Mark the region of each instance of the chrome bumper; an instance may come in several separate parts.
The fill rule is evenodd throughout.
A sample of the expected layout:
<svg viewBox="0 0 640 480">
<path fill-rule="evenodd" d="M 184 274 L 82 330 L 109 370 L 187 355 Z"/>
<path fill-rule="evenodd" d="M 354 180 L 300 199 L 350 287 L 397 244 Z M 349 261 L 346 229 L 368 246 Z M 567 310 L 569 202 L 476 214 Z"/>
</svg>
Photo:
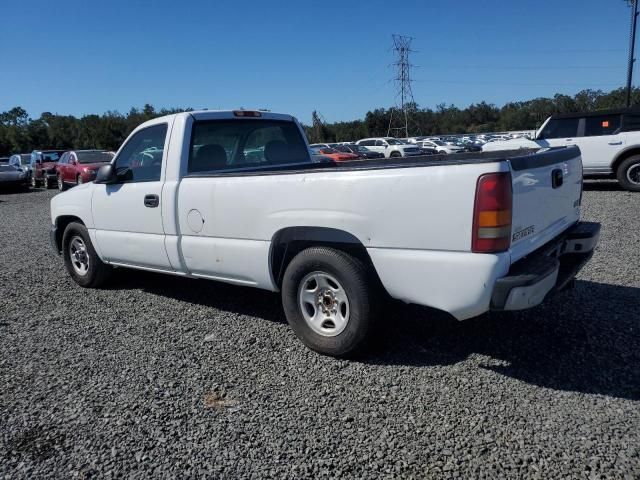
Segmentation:
<svg viewBox="0 0 640 480">
<path fill-rule="evenodd" d="M 601 224 L 588 222 L 580 222 L 540 249 L 515 263 L 511 267 L 508 275 L 497 280 L 494 286 L 491 303 L 491 310 L 519 310 L 529 308 L 540 304 L 550 293 L 557 292 L 572 286 L 574 277 L 593 255 L 593 251 L 598 242 Z"/>
</svg>

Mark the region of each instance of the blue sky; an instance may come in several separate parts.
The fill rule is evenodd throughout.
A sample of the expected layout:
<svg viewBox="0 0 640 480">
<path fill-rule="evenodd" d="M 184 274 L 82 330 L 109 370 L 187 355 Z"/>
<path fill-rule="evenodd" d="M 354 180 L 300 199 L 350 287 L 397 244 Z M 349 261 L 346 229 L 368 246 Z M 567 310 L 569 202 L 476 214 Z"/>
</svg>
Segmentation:
<svg viewBox="0 0 640 480">
<path fill-rule="evenodd" d="M 462 107 L 483 100 L 496 104 L 562 93 L 572 94 L 586 88 L 609 90 L 625 84 L 630 10 L 623 0 L 409 1 L 314 1 L 240 0 L 138 1 L 134 0 L 78 1 L 25 0 L 0 2 L 2 37 L 0 44 L 0 111 L 19 105 L 36 118 L 42 111 L 78 115 L 116 110 L 126 112 L 132 106 L 219 108 L 263 108 L 290 113 L 307 122 L 315 108 L 329 121 L 362 118 L 368 109 L 394 104 L 392 33 L 413 36 L 414 98 L 419 105 L 433 107 L 442 102 Z"/>
</svg>

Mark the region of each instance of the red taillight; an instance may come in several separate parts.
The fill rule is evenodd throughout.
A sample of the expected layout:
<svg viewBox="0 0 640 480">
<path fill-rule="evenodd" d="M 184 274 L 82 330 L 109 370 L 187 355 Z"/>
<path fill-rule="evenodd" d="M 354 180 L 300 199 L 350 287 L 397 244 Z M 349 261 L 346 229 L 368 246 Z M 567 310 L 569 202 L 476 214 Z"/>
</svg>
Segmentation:
<svg viewBox="0 0 640 480">
<path fill-rule="evenodd" d="M 472 251 L 478 253 L 494 253 L 508 250 L 510 244 L 512 209 L 512 198 L 511 177 L 508 172 L 484 174 L 480 176 L 477 183 L 474 210 L 472 242 Z"/>
<path fill-rule="evenodd" d="M 262 113 L 258 111 L 240 110 L 239 110 L 232 111 L 236 117 L 261 117 Z"/>
</svg>

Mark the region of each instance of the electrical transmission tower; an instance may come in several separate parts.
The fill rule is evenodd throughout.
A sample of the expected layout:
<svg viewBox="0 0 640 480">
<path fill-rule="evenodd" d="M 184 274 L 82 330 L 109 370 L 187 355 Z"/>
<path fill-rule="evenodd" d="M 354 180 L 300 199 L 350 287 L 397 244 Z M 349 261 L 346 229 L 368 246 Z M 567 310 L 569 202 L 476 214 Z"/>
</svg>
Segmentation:
<svg viewBox="0 0 640 480">
<path fill-rule="evenodd" d="M 394 79 L 396 87 L 396 105 L 391 110 L 387 136 L 392 136 L 397 137 L 402 135 L 405 138 L 409 136 L 410 110 L 415 108 L 415 102 L 412 90 L 412 85 L 411 70 L 414 66 L 410 63 L 409 56 L 413 51 L 411 45 L 413 38 L 411 37 L 393 34 L 393 47 L 396 57 L 396 61 L 393 65 L 396 69 L 396 75 Z"/>
</svg>

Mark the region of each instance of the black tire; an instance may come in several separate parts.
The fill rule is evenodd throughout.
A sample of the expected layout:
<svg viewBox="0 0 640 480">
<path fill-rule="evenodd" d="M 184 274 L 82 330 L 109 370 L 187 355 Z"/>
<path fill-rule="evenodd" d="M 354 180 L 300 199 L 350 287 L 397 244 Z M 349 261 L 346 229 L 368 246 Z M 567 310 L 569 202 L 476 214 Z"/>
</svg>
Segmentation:
<svg viewBox="0 0 640 480">
<path fill-rule="evenodd" d="M 36 179 L 35 175 L 32 174 L 31 179 L 31 184 L 32 188 L 38 188 L 40 184 L 38 180 Z"/>
<path fill-rule="evenodd" d="M 313 247 L 304 250 L 295 256 L 288 265 L 284 275 L 282 289 L 282 301 L 287 320 L 296 335 L 309 348 L 319 353 L 336 357 L 349 357 L 361 352 L 367 343 L 367 339 L 373 331 L 378 310 L 375 305 L 378 298 L 375 287 L 376 283 L 369 270 L 361 261 L 341 251 L 325 247 Z M 313 330 L 303 315 L 300 295 L 306 278 L 313 273 L 325 273 L 336 279 L 348 299 L 348 319 L 344 328 L 339 334 L 332 336 L 323 335 Z"/>
<path fill-rule="evenodd" d="M 51 183 L 49 180 L 49 178 L 47 174 L 43 175 L 42 184 L 44 189 L 47 190 L 50 188 L 51 188 Z"/>
<path fill-rule="evenodd" d="M 617 169 L 616 173 L 617 179 L 622 188 L 631 191 L 640 191 L 640 155 L 634 155 L 621 162 Z"/>
<path fill-rule="evenodd" d="M 59 191 L 63 191 L 67 190 L 67 187 L 62 178 L 61 175 L 58 175 L 57 178 L 57 186 Z"/>
<path fill-rule="evenodd" d="M 84 183 L 81 176 L 79 175 L 77 175 L 76 178 L 76 185 L 80 185 Z"/>
<path fill-rule="evenodd" d="M 395 158 L 400 157 L 403 155 L 399 152 L 395 151 L 390 154 L 390 157 Z"/>
<path fill-rule="evenodd" d="M 112 267 L 102 262 L 96 252 L 92 244 L 87 230 L 85 226 L 76 222 L 72 222 L 66 228 L 63 235 L 62 244 L 62 253 L 66 269 L 73 280 L 79 285 L 86 288 L 98 288 L 104 285 L 108 280 L 112 272 Z M 88 268 L 85 274 L 79 274 L 72 262 L 71 255 L 71 243 L 79 238 L 85 246 L 85 251 L 88 258 Z"/>
</svg>

